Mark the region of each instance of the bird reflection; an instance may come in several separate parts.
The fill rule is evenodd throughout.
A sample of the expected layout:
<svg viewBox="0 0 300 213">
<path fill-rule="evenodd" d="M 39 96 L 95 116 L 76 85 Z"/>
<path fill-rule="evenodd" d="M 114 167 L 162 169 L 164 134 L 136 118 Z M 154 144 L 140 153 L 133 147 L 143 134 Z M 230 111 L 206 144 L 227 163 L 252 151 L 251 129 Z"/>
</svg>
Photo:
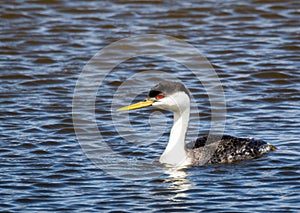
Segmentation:
<svg viewBox="0 0 300 213">
<path fill-rule="evenodd" d="M 175 194 L 174 196 L 170 197 L 170 200 L 175 200 L 179 198 L 183 198 L 188 197 L 188 194 L 186 193 L 189 189 L 195 185 L 195 184 L 191 182 L 188 178 L 188 173 L 185 171 L 186 167 L 181 168 L 167 167 L 166 167 L 164 171 L 168 176 L 164 181 L 164 182 L 169 183 L 171 183 L 170 188 Z"/>
</svg>

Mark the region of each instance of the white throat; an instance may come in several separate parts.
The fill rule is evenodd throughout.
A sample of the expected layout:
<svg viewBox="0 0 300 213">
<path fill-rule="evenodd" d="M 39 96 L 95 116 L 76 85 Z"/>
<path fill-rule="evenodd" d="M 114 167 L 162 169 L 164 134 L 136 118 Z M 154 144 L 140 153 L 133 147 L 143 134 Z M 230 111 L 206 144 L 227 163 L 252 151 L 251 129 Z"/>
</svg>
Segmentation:
<svg viewBox="0 0 300 213">
<path fill-rule="evenodd" d="M 188 126 L 190 111 L 190 100 L 187 94 L 183 92 L 179 92 L 170 97 L 176 104 L 174 107 L 169 107 L 174 113 L 174 122 L 171 131 L 168 144 L 160 158 L 160 162 L 174 166 L 182 166 L 190 164 L 188 160 L 185 145 L 185 139 Z"/>
</svg>

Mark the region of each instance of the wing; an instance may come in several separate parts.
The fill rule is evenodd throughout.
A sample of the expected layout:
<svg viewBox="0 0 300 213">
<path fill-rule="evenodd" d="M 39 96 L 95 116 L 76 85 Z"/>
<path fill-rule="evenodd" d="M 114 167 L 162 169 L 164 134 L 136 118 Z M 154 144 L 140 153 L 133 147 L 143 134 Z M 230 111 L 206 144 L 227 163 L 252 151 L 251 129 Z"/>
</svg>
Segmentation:
<svg viewBox="0 0 300 213">
<path fill-rule="evenodd" d="M 239 138 L 227 135 L 223 135 L 222 137 L 218 137 L 214 136 L 211 138 L 218 138 L 220 139 L 212 142 L 217 146 L 214 152 L 209 159 L 207 163 L 229 163 L 234 161 L 238 161 L 251 159 L 260 157 L 264 154 L 270 151 L 275 149 L 275 147 L 262 140 L 256 140 L 252 138 Z M 206 150 L 205 148 L 208 144 L 207 143 L 207 136 L 199 138 L 193 143 L 192 151 L 195 159 L 197 159 L 196 155 L 200 156 L 204 156 L 202 152 Z"/>
</svg>

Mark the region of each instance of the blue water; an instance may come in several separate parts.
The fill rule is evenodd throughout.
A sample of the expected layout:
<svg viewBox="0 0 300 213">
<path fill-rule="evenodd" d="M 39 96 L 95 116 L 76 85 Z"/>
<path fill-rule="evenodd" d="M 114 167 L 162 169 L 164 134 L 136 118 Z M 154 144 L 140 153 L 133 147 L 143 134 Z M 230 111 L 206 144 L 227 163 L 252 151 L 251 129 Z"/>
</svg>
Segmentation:
<svg viewBox="0 0 300 213">
<path fill-rule="evenodd" d="M 272 2 L 257 0 L 243 2 L 225 1 L 217 3 L 213 1 L 179 1 L 131 2 L 127 3 L 115 1 L 11 1 L 3 0 L 1 6 L 1 35 L 0 126 L 0 194 L 0 212 L 111 212 L 115 211 L 130 212 L 300 212 L 300 188 L 299 126 L 300 114 L 300 43 L 300 3 L 296 0 Z M 200 117 L 191 121 L 188 140 L 193 139 L 198 133 L 208 133 L 210 126 L 211 108 L 207 92 L 185 66 L 166 58 L 141 56 L 129 59 L 114 68 L 99 87 L 95 104 L 95 116 L 99 131 L 111 149 L 116 153 L 132 162 L 145 162 L 154 166 L 136 176 L 120 178 L 121 171 L 110 172 L 109 167 L 115 162 L 105 162 L 109 166 L 104 168 L 94 163 L 76 136 L 74 129 L 73 99 L 76 83 L 85 66 L 97 52 L 108 45 L 130 36 L 145 34 L 161 34 L 180 39 L 198 48 L 213 66 L 220 80 L 225 93 L 227 111 L 224 133 L 241 137 L 253 137 L 267 141 L 278 149 L 259 159 L 222 165 L 206 165 L 177 171 L 158 165 L 157 160 L 165 148 L 172 119 L 171 113 L 149 109 L 130 112 L 131 131 L 120 133 L 112 116 L 119 105 L 144 98 L 150 86 L 158 80 L 172 77 L 182 80 L 191 92 L 199 108 L 191 110 Z M 148 70 L 166 72 L 158 74 L 147 80 L 140 76 L 133 77 L 133 83 L 123 88 L 117 107 L 111 103 L 121 85 L 134 75 Z M 122 53 L 130 52 L 130 45 L 111 53 L 106 62 L 111 63 Z M 103 147 L 95 147 L 94 153 L 101 158 L 105 153 L 98 152 Z M 126 118 L 120 117 L 116 124 L 125 126 Z M 89 114 L 81 114 L 82 122 L 90 119 Z M 130 143 L 133 133 L 137 134 Z M 185 56 L 179 50 L 176 54 Z M 123 168 L 130 172 L 132 168 Z M 95 142 L 93 137 L 87 139 Z"/>
</svg>

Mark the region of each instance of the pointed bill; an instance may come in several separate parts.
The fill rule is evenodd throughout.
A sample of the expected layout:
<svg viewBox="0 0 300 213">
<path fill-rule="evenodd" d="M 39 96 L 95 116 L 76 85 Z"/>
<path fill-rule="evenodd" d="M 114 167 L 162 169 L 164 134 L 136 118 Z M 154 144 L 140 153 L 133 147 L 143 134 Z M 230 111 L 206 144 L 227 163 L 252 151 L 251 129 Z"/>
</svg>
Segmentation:
<svg viewBox="0 0 300 213">
<path fill-rule="evenodd" d="M 118 111 L 132 110 L 144 107 L 150 106 L 155 102 L 152 100 L 144 100 L 146 101 L 138 102 L 138 103 L 123 107 L 118 109 Z"/>
</svg>

